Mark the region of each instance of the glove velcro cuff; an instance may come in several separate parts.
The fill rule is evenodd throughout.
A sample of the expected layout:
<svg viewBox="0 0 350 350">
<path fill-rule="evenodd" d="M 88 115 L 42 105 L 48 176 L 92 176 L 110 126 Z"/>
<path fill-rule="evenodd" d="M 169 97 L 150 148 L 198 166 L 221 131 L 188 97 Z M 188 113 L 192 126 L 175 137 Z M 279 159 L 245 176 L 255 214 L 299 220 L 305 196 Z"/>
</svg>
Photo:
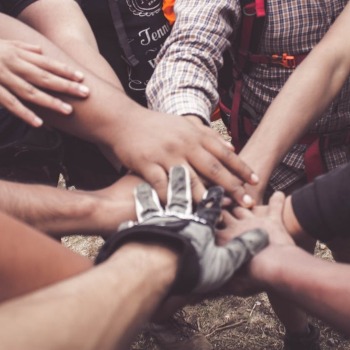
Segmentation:
<svg viewBox="0 0 350 350">
<path fill-rule="evenodd" d="M 163 244 L 168 247 L 175 250 L 180 253 L 180 259 L 176 278 L 172 287 L 170 293 L 176 295 L 187 294 L 195 288 L 199 281 L 200 271 L 199 259 L 196 251 L 192 245 L 190 239 L 180 235 L 168 227 L 149 225 L 137 225 L 116 233 L 107 239 L 105 243 L 101 248 L 95 261 L 95 265 L 99 264 L 108 259 L 115 251 L 128 242 L 138 242 L 145 243 L 150 242 Z"/>
</svg>

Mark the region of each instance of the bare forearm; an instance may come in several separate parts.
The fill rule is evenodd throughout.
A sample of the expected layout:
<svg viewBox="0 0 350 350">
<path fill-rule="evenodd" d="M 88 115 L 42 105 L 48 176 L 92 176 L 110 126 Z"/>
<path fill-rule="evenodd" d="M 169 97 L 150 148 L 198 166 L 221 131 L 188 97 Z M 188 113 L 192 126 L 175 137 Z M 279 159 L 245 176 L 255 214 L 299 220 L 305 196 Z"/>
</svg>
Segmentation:
<svg viewBox="0 0 350 350">
<path fill-rule="evenodd" d="M 177 256 L 169 250 L 158 246 L 148 246 L 133 244 L 123 248 L 108 261 L 93 270 L 85 274 L 42 291 L 0 306 L 0 335 L 1 343 L 5 348 L 18 349 L 61 349 L 65 348 L 78 349 L 126 349 L 132 338 L 165 296 L 175 277 L 177 266 Z M 42 331 L 42 336 L 36 337 L 37 328 Z M 15 315 L 17 324 L 10 322 Z M 16 330 L 21 329 L 20 336 Z"/>
<path fill-rule="evenodd" d="M 264 258 L 259 260 L 259 267 L 255 263 L 255 267 L 261 271 L 255 275 L 262 280 L 260 281 L 265 285 L 266 289 L 280 294 L 296 303 L 302 308 L 308 311 L 315 316 L 329 323 L 340 330 L 350 334 L 349 316 L 350 312 L 350 281 L 346 277 L 350 272 L 350 267 L 342 264 L 336 264 L 318 259 L 298 248 L 294 246 L 286 246 L 284 247 L 274 246 L 269 248 L 260 254 L 265 254 Z"/>
<path fill-rule="evenodd" d="M 133 192 L 134 188 L 141 180 L 132 176 L 127 176 L 108 188 L 96 192 L 68 191 L 40 185 L 29 185 L 0 181 L 0 210 L 27 223 L 36 228 L 53 236 L 60 236 L 70 234 L 100 234 L 106 236 L 115 231 L 121 222 L 135 219 L 134 209 Z"/>
<path fill-rule="evenodd" d="M 99 53 L 96 41 L 94 35 L 77 2 L 72 0 L 47 0 L 45 1 L 38 1 L 33 3 L 29 6 L 19 15 L 19 19 L 42 34 L 59 47 L 77 62 L 100 78 L 120 89 L 122 89 L 120 82 L 112 68 Z"/>
<path fill-rule="evenodd" d="M 141 115 L 147 111 L 132 101 L 121 91 L 97 77 L 76 62 L 61 50 L 37 32 L 13 19 L 9 17 L 1 14 L 0 29 L 1 36 L 6 39 L 23 41 L 37 44 L 41 46 L 45 55 L 55 58 L 70 65 L 78 70 L 82 70 L 85 76 L 84 82 L 91 90 L 89 98 L 85 100 L 75 99 L 65 97 L 61 97 L 73 105 L 74 111 L 72 118 L 64 118 L 56 113 L 52 113 L 47 110 L 42 110 L 39 114 L 52 125 L 60 129 L 77 136 L 107 147 L 113 148 L 117 139 L 116 135 L 126 123 L 130 115 Z"/>
<path fill-rule="evenodd" d="M 47 186 L 39 185 L 30 185 L 15 183 L 4 181 L 0 181 L 0 209 L 12 216 L 35 227 L 40 230 L 47 232 L 58 232 L 72 231 L 75 229 L 82 229 L 83 220 L 89 220 L 94 211 L 97 204 L 93 197 L 84 194 L 77 191 L 68 191 Z"/>
</svg>

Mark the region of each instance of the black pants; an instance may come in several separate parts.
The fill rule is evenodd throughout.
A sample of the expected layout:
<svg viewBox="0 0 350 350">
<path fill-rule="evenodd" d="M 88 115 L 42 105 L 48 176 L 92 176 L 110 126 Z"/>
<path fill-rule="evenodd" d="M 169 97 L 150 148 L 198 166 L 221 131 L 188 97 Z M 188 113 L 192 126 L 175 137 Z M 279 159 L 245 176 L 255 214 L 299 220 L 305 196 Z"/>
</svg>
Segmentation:
<svg viewBox="0 0 350 350">
<path fill-rule="evenodd" d="M 0 178 L 6 180 L 27 183 L 37 183 L 57 186 L 59 174 L 63 174 L 69 187 L 73 185 L 80 189 L 92 190 L 106 187 L 116 181 L 121 176 L 104 157 L 95 145 L 55 130 L 43 127 L 34 129 L 6 111 L 0 109 Z"/>
</svg>

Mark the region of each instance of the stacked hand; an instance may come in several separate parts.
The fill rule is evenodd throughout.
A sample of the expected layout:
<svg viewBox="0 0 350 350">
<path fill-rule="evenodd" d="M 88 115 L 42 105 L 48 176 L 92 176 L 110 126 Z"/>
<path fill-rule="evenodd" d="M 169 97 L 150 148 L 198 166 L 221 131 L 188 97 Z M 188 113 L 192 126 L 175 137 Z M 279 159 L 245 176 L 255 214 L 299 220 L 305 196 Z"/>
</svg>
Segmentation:
<svg viewBox="0 0 350 350">
<path fill-rule="evenodd" d="M 127 222 L 121 225 L 118 232 L 111 237 L 102 248 L 95 262 L 100 263 L 108 258 L 113 252 L 124 244 L 132 241 L 161 243 L 177 251 L 180 255 L 180 264 L 178 272 L 178 277 L 174 284 L 173 293 L 202 293 L 214 290 L 224 285 L 242 265 L 254 256 L 268 244 L 267 234 L 256 228 L 249 230 L 227 242 L 224 246 L 220 247 L 215 244 L 215 226 L 220 216 L 223 191 L 220 187 L 211 187 L 202 201 L 198 204 L 196 212 L 192 212 L 192 202 L 189 172 L 184 166 L 178 166 L 171 169 L 168 190 L 168 200 L 165 210 L 161 207 L 157 194 L 148 184 L 144 183 L 137 187 L 135 193 L 135 200 L 138 222 Z"/>
<path fill-rule="evenodd" d="M 255 207 L 252 211 L 238 206 L 233 211 L 233 215 L 223 210 L 223 221 L 226 227 L 221 230 L 217 230 L 217 244 L 224 245 L 242 232 L 259 227 L 269 234 L 269 247 L 256 256 L 235 276 L 227 287 L 228 292 L 240 295 L 249 295 L 263 290 L 265 277 L 269 272 L 271 264 L 275 264 L 275 251 L 283 247 L 296 245 L 283 224 L 282 217 L 283 209 L 285 201 L 285 195 L 281 192 L 277 192 L 270 198 L 269 205 L 265 206 Z"/>
<path fill-rule="evenodd" d="M 42 125 L 42 120 L 29 108 L 22 103 L 22 100 L 32 104 L 51 109 L 60 113 L 67 115 L 72 112 L 72 106 L 53 96 L 45 90 L 47 90 L 83 98 L 87 97 L 89 93 L 89 89 L 80 82 L 83 80 L 83 74 L 55 60 L 45 56 L 42 52 L 40 47 L 38 46 L 16 41 L 0 40 L 0 105 L 7 109 L 15 115 L 31 125 L 36 127 Z"/>
</svg>

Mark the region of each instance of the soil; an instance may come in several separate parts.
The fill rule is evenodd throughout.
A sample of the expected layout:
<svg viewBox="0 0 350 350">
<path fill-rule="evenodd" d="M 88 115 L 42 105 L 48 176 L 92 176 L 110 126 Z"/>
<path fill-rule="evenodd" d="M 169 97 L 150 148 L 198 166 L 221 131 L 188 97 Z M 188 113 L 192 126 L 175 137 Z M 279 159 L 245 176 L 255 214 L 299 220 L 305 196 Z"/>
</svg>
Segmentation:
<svg viewBox="0 0 350 350">
<path fill-rule="evenodd" d="M 283 341 L 284 329 L 272 310 L 266 295 L 263 293 L 249 298 L 229 297 L 220 297 L 209 300 L 204 300 L 198 304 L 185 307 L 181 312 L 182 317 L 188 324 L 186 328 L 190 327 L 192 332 L 201 333 L 208 339 L 216 350 L 274 350 L 283 349 Z M 312 323 L 318 325 L 321 331 L 321 350 L 350 350 L 350 339 L 341 334 L 322 322 L 313 319 Z M 63 244 L 77 252 L 93 259 L 103 242 L 102 238 L 98 237 L 71 236 L 62 239 Z M 159 350 L 153 338 L 144 333 L 139 335 L 130 350 Z M 331 254 L 325 245 L 318 243 L 314 254 L 323 259 L 332 260 Z M 230 140 L 221 121 L 213 122 L 213 127 L 222 134 L 225 139 Z"/>
</svg>

